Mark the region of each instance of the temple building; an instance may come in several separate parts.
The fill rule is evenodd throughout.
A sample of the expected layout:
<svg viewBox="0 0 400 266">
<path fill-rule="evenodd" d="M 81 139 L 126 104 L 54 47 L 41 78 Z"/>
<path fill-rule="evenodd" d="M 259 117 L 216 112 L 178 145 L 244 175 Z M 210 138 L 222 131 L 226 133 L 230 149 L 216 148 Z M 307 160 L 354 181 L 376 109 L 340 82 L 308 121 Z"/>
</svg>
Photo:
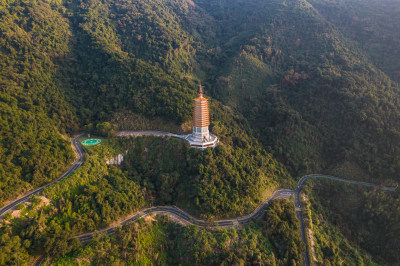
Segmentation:
<svg viewBox="0 0 400 266">
<path fill-rule="evenodd" d="M 209 132 L 209 128 L 210 122 L 209 113 L 208 102 L 207 98 L 203 97 L 203 92 L 201 84 L 200 89 L 199 97 L 194 99 L 193 127 L 193 133 L 187 137 L 187 141 L 189 141 L 191 147 L 202 149 L 209 147 L 216 147 L 218 142 L 218 138 L 214 135 Z"/>
</svg>

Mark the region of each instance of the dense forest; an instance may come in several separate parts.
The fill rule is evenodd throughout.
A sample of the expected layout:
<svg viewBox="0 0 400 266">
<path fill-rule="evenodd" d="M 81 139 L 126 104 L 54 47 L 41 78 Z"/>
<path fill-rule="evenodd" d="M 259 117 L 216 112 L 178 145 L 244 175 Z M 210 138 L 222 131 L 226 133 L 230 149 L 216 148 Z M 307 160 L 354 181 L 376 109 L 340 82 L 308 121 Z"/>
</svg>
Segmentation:
<svg viewBox="0 0 400 266">
<path fill-rule="evenodd" d="M 64 257 L 57 260 L 55 264 L 69 264 L 84 259 L 95 265 L 139 264 L 144 265 L 148 264 L 159 265 L 211 265 L 254 264 L 261 265 L 265 264 L 272 265 L 297 265 L 302 263 L 301 252 L 305 249 L 298 232 L 299 225 L 294 212 L 294 205 L 288 201 L 274 201 L 261 221 L 246 226 L 240 230 L 233 228 L 228 230 L 224 229 L 210 231 L 206 229 L 201 229 L 192 226 L 184 227 L 171 222 L 165 217 L 159 217 L 155 220 L 151 219 L 142 220 L 137 223 L 129 223 L 120 229 L 114 236 L 103 238 L 97 238 L 89 244 Z"/>
<path fill-rule="evenodd" d="M 398 48 L 398 36 L 391 27 L 398 24 L 383 21 L 399 17 L 396 0 L 386 1 L 377 12 L 373 13 L 376 3 L 356 1 L 283 1 L 279 0 L 225 1 L 159 1 L 155 0 L 137 1 L 120 0 L 116 1 L 29 1 L 1 1 L 1 99 L 1 202 L 47 182 L 61 173 L 72 160 L 72 154 L 64 133 L 79 132 L 83 126 L 113 120 L 114 114 L 125 110 L 154 119 L 160 118 L 178 125 L 191 123 L 191 102 L 199 82 L 205 83 L 208 95 L 221 102 L 241 117 L 247 134 L 256 137 L 266 150 L 283 162 L 293 176 L 319 171 L 383 182 L 398 180 L 400 151 L 397 144 L 399 140 L 399 122 Z"/>
<path fill-rule="evenodd" d="M 273 189 L 286 174 L 279 164 L 266 154 L 257 153 L 257 148 L 233 150 L 227 145 L 221 146 L 214 150 L 210 148 L 207 153 L 192 149 L 182 140 L 153 137 L 140 137 L 133 139 L 116 138 L 103 141 L 102 145 L 86 148 L 87 158 L 83 166 L 72 175 L 47 188 L 37 197 L 32 197 L 30 203 L 17 205 L 17 210 L 7 214 L 0 227 L 1 248 L 6 252 L 0 259 L 1 264 L 16 264 L 31 261 L 36 256 L 42 255 L 57 258 L 63 257 L 80 248 L 80 242 L 72 236 L 103 228 L 112 225 L 142 208 L 157 205 L 177 205 L 211 222 L 216 218 L 245 214 L 251 211 L 262 201 L 266 189 Z M 273 212 L 272 221 L 266 220 L 276 227 L 270 234 L 279 239 L 272 243 L 281 260 L 286 259 L 286 251 L 294 261 L 301 257 L 298 223 L 293 213 L 294 203 L 288 202 Z M 124 161 L 119 168 L 113 165 L 107 165 L 106 160 L 122 153 L 126 155 Z M 285 227 L 279 226 L 279 222 L 289 224 Z M 268 255 L 272 247 L 267 246 L 266 251 Z M 197 254 L 196 250 L 189 251 L 190 254 Z M 281 228 L 293 228 L 290 232 Z M 294 241 L 298 243 L 285 246 Z M 220 167 L 225 172 L 217 171 Z M 261 229 L 251 234 L 256 235 Z"/>
<path fill-rule="evenodd" d="M 366 53 L 373 63 L 383 71 L 396 82 L 400 82 L 400 61 L 399 63 L 400 52 L 399 48 L 400 34 L 397 28 L 400 22 L 399 14 L 400 10 L 399 2 L 395 0 L 376 1 L 372 0 L 330 1 L 322 0 L 315 1 L 311 0 L 313 7 L 323 14 L 327 20 L 337 26 L 344 35 L 357 43 Z"/>
<path fill-rule="evenodd" d="M 283 182 L 286 186 L 291 184 L 284 180 L 289 178 L 287 172 L 269 155 L 262 152 L 256 145 L 243 148 L 233 148 L 227 145 L 221 145 L 214 149 L 208 149 L 203 152 L 191 149 L 181 140 L 172 140 L 167 141 L 154 137 L 152 138 L 139 138 L 128 145 L 129 152 L 123 166 L 134 179 L 145 188 L 154 205 L 172 205 L 176 204 L 193 213 L 209 219 L 217 217 L 234 217 L 249 213 L 261 203 L 267 190 L 273 191 L 275 187 L 283 186 L 278 182 Z"/>
<path fill-rule="evenodd" d="M 399 0 L 166 0 L 0 0 L 0 206 L 28 191 L 52 181 L 68 168 L 74 159 L 70 137 L 83 132 L 109 137 L 102 145 L 86 150 L 85 164 L 71 176 L 47 189 L 28 204 L 22 204 L 2 221 L 0 230 L 1 264 L 23 264 L 42 254 L 67 259 L 86 250 L 71 236 L 107 226 L 149 204 L 176 204 L 205 219 L 242 215 L 250 211 L 274 190 L 280 187 L 292 188 L 301 175 L 318 172 L 389 185 L 396 185 L 400 176 L 400 69 Z M 349 263 L 360 262 L 369 263 L 368 253 L 384 263 L 398 263 L 395 234 L 399 211 L 388 203 L 398 200 L 377 192 L 354 192 L 360 200 L 353 209 L 343 208 L 339 190 L 324 183 L 307 192 L 310 198 L 309 211 L 315 214 L 318 261 L 335 264 L 346 257 Z M 233 262 L 293 264 L 299 262 L 298 237 L 256 228 L 247 228 L 242 232 L 216 233 L 173 225 L 163 220 L 150 223 L 145 222 L 122 229 L 114 239 L 98 240 L 93 246 L 113 252 L 116 261 L 132 262 L 106 247 L 123 236 L 130 241 L 142 241 L 129 235 L 130 231 L 164 232 L 167 238 L 154 240 L 161 257 L 137 257 L 131 261 L 212 264 Z M 115 129 L 158 129 L 176 133 L 191 132 L 192 102 L 200 83 L 205 85 L 206 97 L 210 99 L 211 130 L 221 141 L 219 147 L 202 152 L 190 149 L 183 141 L 155 138 L 119 139 L 111 138 Z M 233 246 L 229 252 L 223 247 L 217 255 L 209 253 L 210 247 L 220 246 L 222 238 L 237 244 L 239 234 L 249 246 L 252 237 L 260 237 L 258 254 Z M 298 230 L 291 214 L 278 210 L 274 218 L 280 218 L 287 228 Z M 124 163 L 117 167 L 107 165 L 105 161 L 118 154 L 125 154 Z M 381 223 L 387 224 L 387 230 L 362 231 L 356 225 L 379 227 Z M 184 245 L 189 237 L 193 241 L 208 240 L 188 251 Z M 93 253 L 93 261 L 101 260 L 104 254 Z M 325 199 L 327 195 L 339 198 L 335 202 Z M 362 205 L 378 202 L 379 208 Z M 337 217 L 330 214 L 329 209 L 337 209 Z M 187 260 L 175 261 L 182 253 Z M 371 248 L 372 243 L 380 244 L 378 249 Z M 386 242 L 376 235 L 385 235 Z"/>
<path fill-rule="evenodd" d="M 311 224 L 316 238 L 317 252 L 321 252 L 318 257 L 323 260 L 323 264 L 340 262 L 344 257 L 351 257 L 356 251 L 352 250 L 351 246 L 360 247 L 373 256 L 374 260 L 380 264 L 395 265 L 399 264 L 400 260 L 398 250 L 400 246 L 399 236 L 400 212 L 400 201 L 398 192 L 392 193 L 370 189 L 360 186 L 344 184 L 330 181 L 320 181 L 310 183 L 305 189 L 305 193 L 309 199 L 309 203 L 312 215 Z M 332 228 L 338 228 L 339 233 L 334 231 Z M 344 239 L 348 239 L 350 243 L 345 243 Z"/>
<path fill-rule="evenodd" d="M 69 31 L 69 21 L 47 3 L 43 1 L 32 3 L 28 1 L 0 1 L 0 8 L 0 131 L 0 204 L 11 197 L 15 197 L 35 187 L 48 183 L 60 175 L 69 165 L 73 159 L 73 154 L 69 139 L 64 134 L 76 125 L 72 107 L 66 99 L 65 93 L 60 87 L 55 78 L 58 65 L 53 61 L 57 58 L 62 57 L 69 49 L 67 37 L 71 35 Z"/>
<path fill-rule="evenodd" d="M 220 25 L 229 25 L 223 28 L 219 46 L 214 50 L 215 57 L 230 58 L 217 64 L 209 77 L 212 94 L 224 103 L 237 108 L 248 120 L 260 141 L 278 157 L 296 175 L 312 172 L 321 171 L 366 179 L 398 179 L 399 155 L 398 143 L 399 139 L 399 86 L 384 73 L 375 67 L 367 57 L 365 52 L 352 40 L 345 37 L 341 32 L 306 1 L 252 1 L 246 6 L 242 1 L 200 1 L 199 5 L 210 12 Z"/>
</svg>

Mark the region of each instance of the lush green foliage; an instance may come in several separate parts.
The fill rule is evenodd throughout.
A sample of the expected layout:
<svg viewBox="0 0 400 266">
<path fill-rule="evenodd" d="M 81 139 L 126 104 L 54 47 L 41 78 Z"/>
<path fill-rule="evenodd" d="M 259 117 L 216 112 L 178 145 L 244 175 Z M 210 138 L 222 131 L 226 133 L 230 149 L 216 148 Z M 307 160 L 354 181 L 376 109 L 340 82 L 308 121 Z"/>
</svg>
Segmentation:
<svg viewBox="0 0 400 266">
<path fill-rule="evenodd" d="M 105 156 L 111 156 L 119 151 L 116 145 L 101 145 L 88 150 L 87 160 L 80 169 L 61 181 L 49 187 L 42 193 L 48 203 L 40 205 L 40 200 L 32 199 L 32 204 L 26 206 L 22 205 L 18 208 L 21 213 L 14 218 L 9 217 L 0 230 L 1 237 L 5 239 L 5 245 L 17 241 L 14 236 L 19 236 L 21 245 L 32 255 L 43 254 L 57 257 L 62 256 L 79 246 L 79 240 L 71 238 L 80 233 L 97 229 L 107 226 L 117 219 L 133 212 L 144 206 L 144 194 L 136 183 L 128 178 L 126 173 L 115 167 L 106 165 Z M 19 246 L 15 246 L 17 251 Z"/>
<path fill-rule="evenodd" d="M 126 143 L 116 143 L 116 149 L 107 150 L 107 145 L 95 147 L 84 166 L 70 178 L 44 191 L 52 203 L 12 220 L 10 225 L 1 228 L 1 247 L 14 256 L 2 256 L 0 262 L 19 264 L 28 254 L 44 253 L 59 256 L 73 250 L 78 244 L 69 238 L 76 233 L 101 227 L 149 203 L 175 203 L 210 218 L 247 213 L 275 186 L 292 184 L 288 174 L 269 152 L 276 156 L 295 176 L 308 172 L 321 171 L 382 182 L 398 180 L 400 171 L 400 116 L 399 85 L 390 79 L 398 80 L 399 36 L 396 27 L 399 15 L 395 0 L 388 0 L 383 4 L 371 1 L 257 0 L 147 0 L 139 1 L 117 0 L 0 0 L 0 203 L 56 178 L 73 159 L 72 149 L 65 135 L 84 125 L 86 130 L 109 137 L 115 127 L 109 122 L 125 110 L 134 111 L 133 117 L 146 117 L 141 121 L 133 121 L 133 127 L 142 129 L 156 118 L 173 125 L 160 128 L 180 131 L 181 124 L 190 125 L 192 100 L 195 95 L 199 81 L 205 82 L 211 105 L 212 130 L 223 142 L 217 149 L 202 152 L 191 150 L 178 141 L 142 138 Z M 270 241 L 275 254 L 298 260 L 299 253 L 284 232 L 275 232 L 290 248 L 286 255 L 283 245 Z M 104 160 L 123 152 L 130 149 L 122 170 L 105 164 Z M 247 255 L 247 251 L 228 258 L 226 262 L 259 260 L 259 256 Z M 378 230 L 360 234 L 362 239 L 359 244 L 369 251 L 367 242 L 377 234 L 389 233 Z M 340 262 L 340 258 L 353 252 L 349 261 L 358 261 L 358 255 L 349 248 L 345 253 L 335 253 L 327 262 Z M 361 216 L 376 223 L 372 209 L 369 214 L 360 212 Z M 212 261 L 205 252 L 205 257 L 198 257 L 199 262 Z M 388 250 L 386 260 L 397 260 Z M 368 27 L 364 29 L 365 19 L 359 20 L 354 17 L 368 18 Z M 325 241 L 320 250 L 322 254 L 330 241 Z M 157 261 L 156 257 L 147 257 L 143 262 Z M 205 233 L 191 233 L 202 240 Z M 383 198 L 377 200 L 385 205 L 389 200 Z M 125 119 L 116 122 L 121 129 Z M 21 206 L 23 214 L 30 207 Z M 384 222 L 390 224 L 394 214 Z M 384 11 L 373 12 L 382 6 Z"/>
<path fill-rule="evenodd" d="M 54 179 L 71 160 L 71 151 L 57 131 L 76 128 L 74 112 L 82 124 L 103 122 L 109 119 L 114 111 L 129 109 L 141 115 L 162 117 L 179 124 L 191 120 L 191 101 L 199 79 L 206 81 L 208 92 L 244 116 L 243 120 L 252 126 L 246 128 L 246 135 L 254 128 L 257 137 L 267 149 L 273 152 L 295 175 L 312 171 L 328 171 L 343 175 L 398 179 L 400 151 L 397 144 L 400 138 L 398 86 L 368 61 L 369 48 L 361 47 L 350 39 L 353 31 L 361 32 L 354 40 L 363 43 L 365 34 L 358 30 L 360 24 L 338 23 L 333 14 L 347 6 L 353 7 L 342 16 L 349 18 L 355 14 L 364 17 L 371 13 L 371 1 L 362 5 L 360 10 L 354 10 L 356 0 L 345 3 L 270 0 L 232 1 L 160 1 L 156 0 L 134 1 L 119 0 L 115 1 L 27 1 L 1 1 L 2 44 L 1 57 L 2 110 L 1 123 L 1 191 L 3 200 L 21 192 Z M 388 58 L 399 61 L 395 49 L 398 35 L 392 35 L 393 41 L 386 41 L 371 59 L 377 66 L 392 65 L 386 72 L 395 77 L 396 65 L 378 58 Z M 382 30 L 387 36 L 392 23 L 377 22 L 383 16 L 368 16 L 373 33 Z M 384 14 L 394 1 L 384 4 Z M 383 50 L 392 52 L 391 56 L 382 56 Z M 396 9 L 392 9 L 389 17 L 396 17 Z M 379 38 L 370 35 L 375 44 Z"/>
<path fill-rule="evenodd" d="M 357 42 L 357 45 L 364 50 L 374 63 L 383 71 L 395 81 L 400 82 L 400 61 L 398 60 L 400 56 L 400 52 L 398 48 L 400 45 L 400 33 L 397 26 L 400 25 L 400 2 L 397 0 L 376 1 L 372 0 L 349 0 L 345 1 L 339 0 L 334 1 L 318 0 L 310 0 L 309 2 L 331 22 L 336 26 L 349 38 Z"/>
<path fill-rule="evenodd" d="M 130 264 L 197 265 L 218 265 L 247 264 L 295 265 L 301 263 L 301 252 L 303 248 L 298 231 L 298 222 L 295 217 L 293 202 L 287 201 L 273 201 L 263 221 L 248 225 L 239 230 L 233 229 L 215 230 L 211 231 L 191 226 L 185 227 L 170 222 L 163 216 L 154 221 L 148 220 L 142 220 L 137 223 L 129 223 L 119 230 L 113 237 L 97 238 L 86 246 L 64 258 L 59 259 L 55 264 L 62 264 L 71 263 L 77 259 L 86 258 L 94 265 L 102 264 L 107 265 Z"/>
<path fill-rule="evenodd" d="M 25 248 L 29 248 L 29 241 L 24 241 L 25 247 L 21 245 L 20 237 L 16 236 L 11 237 L 7 234 L 2 234 L 0 242 L 0 248 L 2 252 L 0 254 L 0 264 L 5 265 L 22 265 L 26 263 L 29 259 L 29 255 Z"/>
<path fill-rule="evenodd" d="M 133 212 L 144 206 L 144 193 L 135 181 L 128 177 L 127 173 L 113 166 L 107 166 L 105 159 L 113 156 L 117 150 L 113 150 L 112 145 L 105 145 L 104 144 L 87 149 L 90 155 L 82 167 L 72 176 L 67 178 L 61 182 L 54 185 L 44 191 L 43 195 L 52 200 L 53 205 L 58 211 L 54 219 L 64 227 L 69 228 L 75 233 L 90 231 L 104 227 L 112 223 L 117 219 Z"/>
<path fill-rule="evenodd" d="M 71 237 L 84 232 L 103 228 L 133 213 L 139 209 L 152 204 L 177 204 L 197 214 L 209 218 L 247 213 L 253 210 L 261 201 L 265 190 L 274 188 L 283 177 L 288 178 L 280 164 L 269 155 L 261 152 L 256 142 L 243 143 L 243 147 L 234 150 L 226 144 L 214 150 L 210 148 L 207 152 L 191 149 L 183 140 L 155 137 L 139 137 L 134 139 L 114 138 L 108 140 L 104 138 L 98 146 L 84 147 L 87 153 L 85 163 L 75 172 L 61 181 L 45 189 L 42 194 L 49 203 L 40 205 L 40 200 L 33 198 L 30 205 L 19 205 L 16 212 L 4 222 L 0 231 L 0 235 L 5 237 L 5 245 L 17 241 L 14 237 L 19 236 L 18 240 L 31 255 L 42 254 L 58 257 L 64 255 L 77 247 L 79 243 Z M 125 159 L 120 169 L 105 162 L 121 153 Z M 221 131 L 224 125 L 220 125 Z M 226 138 L 228 144 L 230 138 Z"/>
<path fill-rule="evenodd" d="M 149 130 L 171 132 L 178 134 L 186 134 L 191 133 L 192 129 L 192 125 L 191 120 L 185 123 L 180 125 L 164 118 L 158 117 L 149 117 L 132 112 L 131 110 L 124 109 L 114 113 L 110 121 L 114 126 L 116 130 L 132 130 L 137 131 L 144 130 L 148 131 Z"/>
<path fill-rule="evenodd" d="M 328 181 L 320 181 L 309 184 L 305 190 L 310 200 L 312 217 L 316 238 L 316 242 L 320 247 L 320 258 L 324 260 L 324 264 L 329 262 L 336 263 L 340 261 L 345 257 L 357 264 L 366 259 L 361 257 L 358 247 L 369 252 L 377 262 L 393 265 L 399 264 L 399 255 L 397 251 L 400 244 L 398 236 L 400 232 L 398 226 L 400 223 L 400 202 L 398 192 L 393 193 L 371 189 L 360 186 L 351 185 Z"/>
<path fill-rule="evenodd" d="M 355 45 L 351 40 L 347 39 L 307 1 L 254 0 L 250 1 L 205 1 L 196 1 L 215 19 L 221 33 L 216 43 L 209 44 L 214 48 L 210 51 L 215 59 L 214 67 L 210 70 L 209 85 L 212 95 L 229 105 L 236 107 L 246 118 L 257 132 L 258 139 L 289 167 L 296 175 L 308 172 L 324 171 L 349 176 L 357 175 L 361 178 L 398 179 L 400 151 L 397 144 L 400 140 L 400 117 L 399 87 L 369 62 L 364 52 Z"/>
<path fill-rule="evenodd" d="M 287 264 L 294 265 L 302 260 L 302 251 L 304 251 L 304 244 L 301 240 L 299 232 L 299 222 L 296 216 L 294 204 L 286 200 L 281 200 L 279 201 L 272 201 L 268 208 L 265 218 L 264 230 L 265 230 L 270 239 L 278 258 L 284 259 Z"/>
<path fill-rule="evenodd" d="M 237 144 L 244 146 L 234 148 L 226 144 L 221 144 L 215 149 L 208 149 L 204 152 L 189 148 L 187 144 L 180 140 L 171 139 L 167 140 L 155 137 L 140 137 L 132 141 L 128 146 L 128 154 L 123 166 L 134 179 L 139 184 L 145 188 L 153 204 L 177 204 L 194 213 L 205 215 L 209 217 L 220 217 L 235 216 L 250 212 L 262 201 L 267 189 L 273 190 L 277 186 L 279 181 L 290 178 L 278 162 L 269 155 L 263 152 L 257 144 L 249 142 L 242 138 L 242 142 Z M 229 142 L 229 138 L 223 138 L 224 143 Z M 219 130 L 223 131 L 223 126 L 219 124 Z"/>
<path fill-rule="evenodd" d="M 179 122 L 187 121 L 191 116 L 190 99 L 194 95 L 192 88 L 193 84 L 186 79 L 182 79 L 184 74 L 188 72 L 180 68 L 187 68 L 188 59 L 193 52 L 187 34 L 181 29 L 179 19 L 186 11 L 183 3 L 173 2 L 169 4 L 161 1 L 121 1 L 65 1 L 72 29 L 76 39 L 62 69 L 62 73 L 67 80 L 70 94 L 75 106 L 79 107 L 78 114 L 83 120 L 88 122 L 92 119 L 107 119 L 110 112 L 123 108 L 128 108 L 136 112 L 150 116 L 160 116 Z"/>
<path fill-rule="evenodd" d="M 11 197 L 15 197 L 32 188 L 48 182 L 59 176 L 72 161 L 73 155 L 69 141 L 59 133 L 74 126 L 73 117 L 71 113 L 71 106 L 65 101 L 64 92 L 60 90 L 54 77 L 57 70 L 54 60 L 63 56 L 69 49 L 68 41 L 71 34 L 69 30 L 68 21 L 62 17 L 58 11 L 61 6 L 47 1 L 0 1 L 0 8 L 0 107 L 0 204 Z"/>
</svg>

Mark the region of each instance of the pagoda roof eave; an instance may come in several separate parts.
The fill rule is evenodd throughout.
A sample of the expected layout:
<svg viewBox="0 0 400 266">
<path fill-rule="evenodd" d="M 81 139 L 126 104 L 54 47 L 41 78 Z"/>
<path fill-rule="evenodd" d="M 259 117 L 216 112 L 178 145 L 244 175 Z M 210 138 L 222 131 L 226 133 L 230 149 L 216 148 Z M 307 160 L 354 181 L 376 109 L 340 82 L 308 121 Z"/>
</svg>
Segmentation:
<svg viewBox="0 0 400 266">
<path fill-rule="evenodd" d="M 208 99 L 204 97 L 197 97 L 199 98 L 195 98 L 194 101 L 208 101 Z"/>
</svg>

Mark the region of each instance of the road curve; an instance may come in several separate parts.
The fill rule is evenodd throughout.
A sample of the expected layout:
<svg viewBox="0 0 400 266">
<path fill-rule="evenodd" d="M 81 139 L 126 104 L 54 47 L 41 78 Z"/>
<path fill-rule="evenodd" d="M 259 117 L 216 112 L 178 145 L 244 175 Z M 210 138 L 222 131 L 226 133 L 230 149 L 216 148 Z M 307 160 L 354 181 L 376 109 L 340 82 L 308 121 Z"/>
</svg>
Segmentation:
<svg viewBox="0 0 400 266">
<path fill-rule="evenodd" d="M 253 219 L 256 219 L 262 216 L 265 211 L 268 204 L 271 200 L 288 198 L 292 195 L 294 195 L 295 191 L 284 189 L 275 192 L 271 197 L 266 200 L 255 209 L 251 214 L 241 217 L 236 218 L 219 220 L 210 222 L 196 218 L 176 206 L 159 206 L 147 208 L 141 210 L 130 217 L 121 222 L 117 225 L 97 231 L 75 236 L 82 241 L 86 241 L 91 240 L 94 234 L 98 233 L 102 233 L 106 232 L 108 234 L 114 233 L 117 227 L 122 226 L 129 222 L 134 222 L 141 218 L 145 217 L 152 214 L 167 214 L 172 216 L 178 220 L 186 225 L 193 225 L 201 227 L 205 227 L 209 228 L 211 227 L 216 228 L 231 227 L 236 225 L 240 225 L 248 223 Z"/>
<path fill-rule="evenodd" d="M 324 175 L 316 174 L 318 175 L 310 175 L 302 177 L 299 182 L 299 186 L 296 190 L 284 189 L 276 191 L 272 196 L 264 201 L 251 213 L 245 216 L 230 219 L 226 219 L 209 222 L 196 218 L 176 206 L 157 206 L 143 209 L 137 212 L 130 217 L 116 225 L 115 226 L 77 236 L 76 237 L 83 240 L 96 233 L 111 232 L 115 232 L 116 227 L 122 226 L 128 222 L 137 220 L 148 215 L 158 213 L 163 213 L 171 215 L 185 224 L 194 225 L 202 227 L 230 227 L 239 224 L 245 224 L 254 219 L 261 217 L 265 210 L 271 200 L 289 198 L 292 194 L 295 198 L 296 210 L 301 209 L 301 204 L 299 195 L 302 187 L 307 180 L 311 178 L 322 178 L 335 180 L 344 182 L 360 184 L 391 191 L 394 191 L 394 188 L 389 188 L 367 183 L 350 180 Z"/>
<path fill-rule="evenodd" d="M 307 180 L 311 179 L 312 178 L 323 178 L 338 181 L 355 184 L 371 187 L 388 191 L 394 192 L 396 189 L 395 187 L 387 187 L 370 183 L 365 182 L 361 181 L 351 180 L 337 177 L 329 175 L 317 174 L 311 174 L 309 175 L 303 176 L 298 182 L 298 188 L 296 188 L 301 190 L 301 188 Z"/>
<path fill-rule="evenodd" d="M 130 222 L 134 222 L 141 218 L 155 213 L 171 215 L 176 219 L 186 225 L 193 225 L 201 227 L 213 228 L 230 227 L 248 223 L 253 219 L 259 218 L 263 215 L 267 208 L 268 204 L 271 200 L 289 198 L 292 194 L 295 198 L 295 207 L 296 215 L 300 223 L 300 230 L 302 241 L 306 244 L 305 234 L 301 204 L 300 195 L 301 190 L 306 181 L 312 178 L 320 178 L 362 185 L 388 191 L 395 191 L 396 188 L 387 187 L 355 180 L 350 180 L 328 175 L 318 174 L 305 175 L 299 180 L 296 190 L 284 189 L 278 190 L 269 198 L 265 200 L 251 213 L 245 216 L 236 218 L 219 220 L 211 223 L 194 217 L 179 208 L 175 206 L 160 206 L 147 208 L 137 212 L 125 220 L 114 226 L 100 230 L 83 234 L 76 236 L 81 242 L 86 242 L 92 240 L 94 235 L 100 233 L 112 234 L 116 232 L 116 228 Z M 11 209 L 20 203 L 27 201 L 30 197 L 40 192 L 45 188 L 59 181 L 76 170 L 82 165 L 84 158 L 84 152 L 80 144 L 79 140 L 82 136 L 81 134 L 72 141 L 75 152 L 78 156 L 71 168 L 57 179 L 50 183 L 27 194 L 19 199 L 0 209 L 0 216 L 4 214 Z M 114 134 L 121 137 L 126 136 L 135 136 L 146 135 L 176 137 L 186 139 L 187 135 L 181 135 L 159 131 L 119 131 Z M 306 250 L 303 254 L 303 265 L 310 265 L 308 255 L 307 244 Z"/>
<path fill-rule="evenodd" d="M 129 222 L 135 222 L 139 219 L 152 214 L 164 214 L 172 216 L 177 220 L 186 225 L 194 225 L 199 227 L 214 228 L 218 228 L 231 227 L 248 223 L 252 220 L 262 217 L 267 208 L 268 204 L 271 200 L 288 198 L 293 194 L 295 198 L 295 209 L 296 215 L 300 223 L 300 231 L 302 240 L 305 244 L 306 248 L 302 255 L 303 259 L 303 265 L 310 265 L 308 254 L 308 247 L 306 243 L 306 238 L 300 196 L 301 189 L 307 180 L 313 178 L 321 178 L 334 180 L 349 183 L 353 183 L 390 191 L 394 191 L 396 188 L 390 188 L 368 183 L 352 180 L 348 180 L 332 176 L 319 174 L 315 174 L 311 175 L 303 176 L 298 183 L 298 186 L 296 190 L 284 189 L 276 191 L 271 197 L 267 199 L 254 210 L 253 212 L 246 216 L 236 218 L 219 220 L 212 222 L 208 222 L 194 217 L 176 206 L 160 206 L 143 209 L 125 220 L 114 226 L 97 231 L 75 236 L 82 242 L 86 242 L 92 240 L 95 234 L 101 233 L 105 233 L 108 235 L 115 233 L 117 228 L 124 225 Z"/>
<path fill-rule="evenodd" d="M 4 215 L 5 214 L 10 210 L 19 204 L 27 201 L 32 196 L 37 194 L 42 191 L 46 188 L 55 183 L 58 182 L 78 169 L 84 161 L 84 152 L 81 146 L 79 141 L 82 136 L 83 135 L 80 135 L 73 139 L 72 144 L 74 148 L 74 152 L 76 153 L 77 157 L 72 166 L 64 173 L 58 178 L 47 184 L 28 193 L 0 209 L 0 216 Z"/>
<path fill-rule="evenodd" d="M 97 231 L 75 236 L 82 242 L 86 242 L 92 240 L 95 234 L 101 233 L 105 233 L 108 235 L 115 233 L 117 228 L 124 225 L 129 222 L 134 222 L 141 218 L 145 217 L 152 214 L 166 214 L 172 216 L 177 220 L 186 225 L 192 225 L 209 228 L 216 228 L 231 227 L 248 223 L 252 220 L 259 218 L 263 215 L 267 208 L 268 204 L 271 200 L 287 198 L 294 194 L 295 199 L 295 207 L 296 215 L 300 223 L 300 231 L 302 240 L 305 244 L 306 250 L 302 253 L 303 261 L 303 265 L 311 265 L 308 256 L 308 247 L 306 243 L 306 238 L 300 196 L 301 189 L 307 180 L 313 178 L 322 178 L 368 186 L 389 191 L 394 191 L 396 188 L 390 188 L 368 183 L 352 180 L 348 180 L 332 176 L 317 174 L 311 175 L 303 176 L 298 183 L 298 186 L 296 190 L 284 189 L 276 191 L 271 197 L 267 199 L 261 204 L 250 214 L 246 216 L 237 218 L 220 220 L 212 222 L 209 222 L 195 218 L 183 210 L 175 206 L 160 206 L 143 209 L 117 225 Z"/>
<path fill-rule="evenodd" d="M 392 187 L 387 187 L 366 182 L 346 179 L 328 175 L 318 174 L 312 174 L 304 176 L 298 181 L 298 185 L 295 191 L 295 207 L 296 215 L 300 223 L 300 232 L 302 240 L 305 244 L 306 250 L 302 253 L 303 261 L 303 265 L 310 265 L 308 253 L 308 247 L 306 243 L 306 237 L 302 209 L 300 195 L 301 190 L 306 181 L 312 178 L 316 178 L 327 179 L 348 183 L 361 185 L 392 192 L 397 189 Z"/>
<path fill-rule="evenodd" d="M 248 223 L 253 219 L 261 217 L 267 208 L 268 204 L 271 200 L 277 199 L 288 198 L 293 194 L 295 198 L 295 210 L 297 218 L 300 223 L 300 234 L 306 248 L 302 255 L 303 259 L 303 265 L 310 265 L 308 254 L 308 248 L 306 238 L 300 195 L 301 190 L 306 181 L 312 178 L 321 178 L 367 186 L 388 191 L 394 191 L 397 189 L 354 180 L 350 180 L 328 175 L 318 174 L 310 174 L 302 177 L 298 182 L 296 190 L 285 189 L 277 191 L 269 198 L 264 201 L 250 214 L 246 216 L 237 218 L 220 220 L 210 223 L 196 218 L 175 206 L 163 206 L 147 208 L 136 213 L 134 215 L 118 224 L 118 225 L 97 231 L 75 236 L 83 242 L 87 242 L 93 239 L 94 234 L 99 233 L 114 234 L 117 226 L 122 226 L 128 222 L 134 222 L 141 218 L 154 213 L 157 213 L 170 215 L 182 223 L 202 227 L 214 228 L 229 227 Z M 132 136 L 149 135 L 174 137 L 186 139 L 186 135 L 180 135 L 159 131 L 120 131 L 115 133 L 118 136 Z"/>
</svg>

